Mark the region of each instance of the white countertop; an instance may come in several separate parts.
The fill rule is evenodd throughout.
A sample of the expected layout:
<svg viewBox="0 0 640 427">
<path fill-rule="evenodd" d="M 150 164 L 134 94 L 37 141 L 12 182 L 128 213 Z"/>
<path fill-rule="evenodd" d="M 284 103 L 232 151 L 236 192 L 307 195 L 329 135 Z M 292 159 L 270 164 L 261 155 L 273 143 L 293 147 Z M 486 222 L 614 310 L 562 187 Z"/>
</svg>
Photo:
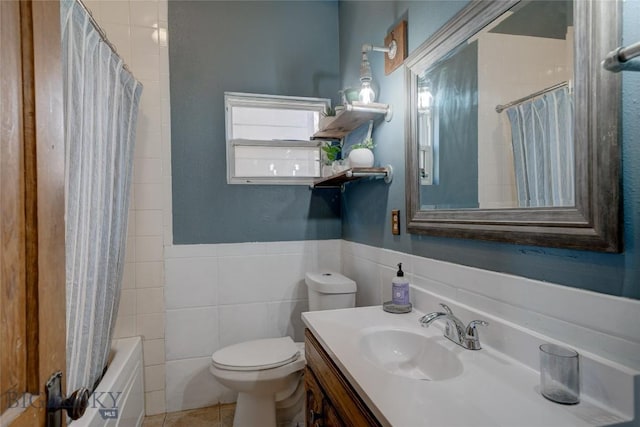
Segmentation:
<svg viewBox="0 0 640 427">
<path fill-rule="evenodd" d="M 430 328 L 421 328 L 417 320 L 423 313 L 416 311 L 406 314 L 389 314 L 379 306 L 349 309 L 308 312 L 302 314 L 302 319 L 382 424 L 401 427 L 426 426 L 509 426 L 600 426 L 618 424 L 629 420 L 583 397 L 578 405 L 562 405 L 547 400 L 538 393 L 539 373 L 515 360 L 483 345 L 483 349 L 476 351 L 467 350 L 444 338 L 438 321 Z M 463 372 L 456 377 L 440 381 L 428 381 L 413 379 L 389 373 L 363 357 L 360 348 L 360 339 L 363 333 L 378 329 L 400 329 L 430 337 L 457 355 L 463 366 Z"/>
</svg>

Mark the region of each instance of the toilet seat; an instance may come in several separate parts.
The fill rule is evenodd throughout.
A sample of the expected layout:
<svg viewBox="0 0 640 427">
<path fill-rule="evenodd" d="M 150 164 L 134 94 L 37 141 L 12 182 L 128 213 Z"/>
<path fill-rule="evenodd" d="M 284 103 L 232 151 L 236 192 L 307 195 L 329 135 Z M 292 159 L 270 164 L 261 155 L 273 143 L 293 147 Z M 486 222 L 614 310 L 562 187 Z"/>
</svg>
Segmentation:
<svg viewBox="0 0 640 427">
<path fill-rule="evenodd" d="M 276 368 L 290 363 L 299 358 L 300 352 L 298 347 L 289 336 L 281 338 L 262 339 L 244 342 L 226 347 L 215 352 L 212 356 L 212 365 L 219 369 L 234 371 L 257 371 Z"/>
</svg>

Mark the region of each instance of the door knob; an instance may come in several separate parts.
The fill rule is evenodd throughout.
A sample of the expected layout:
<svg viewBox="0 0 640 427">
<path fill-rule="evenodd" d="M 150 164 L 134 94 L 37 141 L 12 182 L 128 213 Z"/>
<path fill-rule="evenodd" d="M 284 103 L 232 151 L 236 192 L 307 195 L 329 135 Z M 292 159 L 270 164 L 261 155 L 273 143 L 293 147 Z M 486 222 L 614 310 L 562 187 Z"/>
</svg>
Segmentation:
<svg viewBox="0 0 640 427">
<path fill-rule="evenodd" d="M 79 419 L 85 412 L 89 404 L 90 392 L 87 388 L 82 387 L 72 393 L 72 394 L 65 398 L 62 395 L 61 381 L 63 373 L 59 371 L 53 374 L 46 383 L 47 399 L 47 420 L 46 427 L 60 427 L 62 424 L 62 415 L 61 410 L 65 410 L 68 416 L 73 420 Z"/>
</svg>

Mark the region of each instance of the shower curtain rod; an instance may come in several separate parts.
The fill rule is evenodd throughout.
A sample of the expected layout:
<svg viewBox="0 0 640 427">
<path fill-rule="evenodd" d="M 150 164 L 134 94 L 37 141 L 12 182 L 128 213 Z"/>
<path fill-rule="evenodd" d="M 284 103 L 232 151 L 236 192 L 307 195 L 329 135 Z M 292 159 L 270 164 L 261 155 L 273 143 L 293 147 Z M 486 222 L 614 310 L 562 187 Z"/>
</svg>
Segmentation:
<svg viewBox="0 0 640 427">
<path fill-rule="evenodd" d="M 80 0 L 75 0 L 82 8 L 87 14 L 90 20 L 90 22 L 95 29 L 100 35 L 102 39 L 112 50 L 115 55 L 122 59 L 123 63 L 123 68 L 129 73 L 133 74 L 128 67 L 124 60 L 117 51 L 116 47 L 109 41 L 106 34 L 103 29 L 102 29 L 94 18 L 91 12 L 84 3 Z"/>
<path fill-rule="evenodd" d="M 630 64 L 625 64 L 630 60 L 640 56 L 640 41 L 626 47 L 620 47 L 610 52 L 602 62 L 602 66 L 607 70 L 613 72 L 619 72 L 624 70 L 635 71 L 640 71 L 636 66 L 630 66 Z"/>
<path fill-rule="evenodd" d="M 500 113 L 506 109 L 515 105 L 517 105 L 534 98 L 562 87 L 567 86 L 571 83 L 568 81 L 564 81 L 566 82 L 559 83 L 531 94 L 506 104 L 501 105 L 497 105 L 495 109 L 497 113 Z"/>
</svg>

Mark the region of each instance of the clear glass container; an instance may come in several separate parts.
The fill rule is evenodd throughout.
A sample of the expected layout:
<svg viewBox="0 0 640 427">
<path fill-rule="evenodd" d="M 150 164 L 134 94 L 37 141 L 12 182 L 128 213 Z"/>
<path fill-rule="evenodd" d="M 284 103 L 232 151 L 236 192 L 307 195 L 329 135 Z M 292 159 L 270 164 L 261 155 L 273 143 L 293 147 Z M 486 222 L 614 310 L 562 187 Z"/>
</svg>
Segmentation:
<svg viewBox="0 0 640 427">
<path fill-rule="evenodd" d="M 540 390 L 542 395 L 546 398 L 557 403 L 568 404 L 577 404 L 580 400 L 580 381 L 579 354 L 574 350 L 553 344 L 541 344 L 540 347 Z"/>
</svg>

